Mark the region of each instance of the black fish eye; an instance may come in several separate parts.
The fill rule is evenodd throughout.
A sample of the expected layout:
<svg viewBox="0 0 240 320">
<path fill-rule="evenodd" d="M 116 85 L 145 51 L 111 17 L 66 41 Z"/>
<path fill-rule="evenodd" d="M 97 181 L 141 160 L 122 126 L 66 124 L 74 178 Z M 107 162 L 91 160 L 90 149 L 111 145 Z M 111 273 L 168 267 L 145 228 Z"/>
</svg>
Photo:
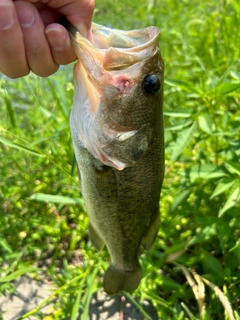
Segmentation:
<svg viewBox="0 0 240 320">
<path fill-rule="evenodd" d="M 152 74 L 145 77 L 142 83 L 142 86 L 145 92 L 150 95 L 153 95 L 158 92 L 161 86 L 160 82 L 156 75 Z"/>
</svg>

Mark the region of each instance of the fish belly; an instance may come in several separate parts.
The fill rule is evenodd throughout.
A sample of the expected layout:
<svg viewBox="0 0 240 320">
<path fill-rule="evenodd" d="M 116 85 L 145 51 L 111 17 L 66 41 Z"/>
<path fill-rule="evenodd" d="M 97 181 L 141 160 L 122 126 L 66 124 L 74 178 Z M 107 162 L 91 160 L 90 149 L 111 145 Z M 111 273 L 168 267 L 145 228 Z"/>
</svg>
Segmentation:
<svg viewBox="0 0 240 320">
<path fill-rule="evenodd" d="M 121 171 L 111 167 L 103 165 L 100 161 L 94 158 L 76 139 L 76 135 L 72 131 L 75 153 L 78 166 L 81 185 L 81 191 L 84 198 L 86 208 L 89 218 L 89 237 L 94 246 L 99 250 L 106 246 L 109 252 L 111 259 L 110 265 L 105 274 L 104 279 L 104 289 L 109 294 L 114 294 L 120 291 L 133 292 L 138 286 L 141 279 L 141 270 L 138 259 L 141 245 L 149 250 L 156 236 L 159 226 L 159 195 L 162 181 L 163 171 L 163 166 L 161 154 L 160 143 L 157 139 L 150 149 L 143 155 L 133 167 L 128 167 Z"/>
</svg>

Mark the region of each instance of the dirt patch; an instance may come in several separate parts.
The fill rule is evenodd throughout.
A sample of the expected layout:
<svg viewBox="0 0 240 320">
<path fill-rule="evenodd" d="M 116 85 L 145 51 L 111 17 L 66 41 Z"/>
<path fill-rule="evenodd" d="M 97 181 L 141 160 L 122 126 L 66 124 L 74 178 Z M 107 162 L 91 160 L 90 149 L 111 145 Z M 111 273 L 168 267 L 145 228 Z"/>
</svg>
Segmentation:
<svg viewBox="0 0 240 320">
<path fill-rule="evenodd" d="M 30 311 L 40 304 L 45 299 L 49 296 L 54 289 L 54 286 L 48 282 L 42 282 L 31 279 L 25 276 L 18 279 L 14 284 L 16 289 L 14 293 L 0 297 L 0 319 L 7 320 L 17 320 L 22 315 Z M 89 320 L 116 320 L 120 319 L 125 320 L 143 320 L 144 318 L 140 312 L 128 299 L 122 296 L 110 297 L 103 292 L 99 292 L 92 296 L 89 311 Z M 149 301 L 144 301 L 144 308 L 145 310 L 152 320 L 158 320 L 156 311 Z M 36 320 L 37 318 L 31 315 L 27 320 Z M 50 306 L 49 305 L 41 310 L 49 310 Z"/>
<path fill-rule="evenodd" d="M 16 320 L 21 316 L 35 308 L 40 303 L 51 294 L 52 288 L 50 284 L 46 282 L 42 282 L 31 279 L 25 276 L 18 279 L 14 284 L 16 289 L 14 293 L 10 294 L 0 297 L 0 314 L 2 314 L 2 320 Z M 33 320 L 37 319 L 35 316 L 27 318 Z"/>
</svg>

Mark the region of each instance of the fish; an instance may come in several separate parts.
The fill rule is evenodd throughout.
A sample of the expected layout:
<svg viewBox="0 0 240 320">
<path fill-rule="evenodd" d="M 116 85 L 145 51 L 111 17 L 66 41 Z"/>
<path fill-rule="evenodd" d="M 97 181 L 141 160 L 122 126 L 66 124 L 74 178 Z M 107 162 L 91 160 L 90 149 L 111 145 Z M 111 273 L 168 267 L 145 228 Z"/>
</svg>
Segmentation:
<svg viewBox="0 0 240 320">
<path fill-rule="evenodd" d="M 156 27 L 150 27 L 142 29 L 126 31 L 110 28 L 92 23 L 92 42 L 88 41 L 72 26 L 68 27 L 73 47 L 78 59 L 74 67 L 74 92 L 73 107 L 70 117 L 70 125 L 74 149 L 78 170 L 81 189 L 89 219 L 89 237 L 92 244 L 97 250 L 101 250 L 106 246 L 110 256 L 110 262 L 103 279 L 103 286 L 106 294 L 113 295 L 123 291 L 131 293 L 137 289 L 142 277 L 142 273 L 139 261 L 139 255 L 145 250 L 149 250 L 153 244 L 159 230 L 160 216 L 159 202 L 164 173 L 163 95 L 164 73 L 164 63 L 158 46 L 160 30 Z"/>
</svg>

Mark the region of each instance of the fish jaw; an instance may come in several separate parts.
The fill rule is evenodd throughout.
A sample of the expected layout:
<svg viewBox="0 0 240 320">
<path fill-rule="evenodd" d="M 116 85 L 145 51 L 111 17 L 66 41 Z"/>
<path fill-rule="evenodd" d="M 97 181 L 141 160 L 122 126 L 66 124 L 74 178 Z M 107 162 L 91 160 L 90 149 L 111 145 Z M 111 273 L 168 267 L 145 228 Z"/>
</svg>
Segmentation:
<svg viewBox="0 0 240 320">
<path fill-rule="evenodd" d="M 97 25 L 93 24 L 93 38 L 94 46 L 77 32 L 72 37 L 74 47 L 79 59 L 74 69 L 75 88 L 74 105 L 71 115 L 71 125 L 79 135 L 79 139 L 84 147 L 97 159 L 103 164 L 121 170 L 127 167 L 135 165 L 135 160 L 127 155 L 128 150 L 124 152 L 126 142 L 137 141 L 139 132 L 141 136 L 142 129 L 147 123 L 144 122 L 137 124 L 133 121 L 127 124 L 121 120 L 121 106 L 117 106 L 122 99 L 125 106 L 132 105 L 134 101 L 134 96 L 138 95 L 139 88 L 142 80 L 142 72 L 145 67 L 147 60 L 157 54 L 158 50 L 157 45 L 159 33 L 158 29 L 154 27 L 140 30 L 140 36 L 138 31 L 125 31 L 113 30 Z M 141 139 L 138 147 L 135 142 L 133 149 L 139 149 L 138 154 L 142 154 L 146 151 L 147 147 L 143 148 Z M 114 48 L 110 46 L 118 40 L 123 48 Z M 121 152 L 121 156 L 116 151 L 116 144 Z M 116 104 L 116 109 L 111 107 Z"/>
</svg>

